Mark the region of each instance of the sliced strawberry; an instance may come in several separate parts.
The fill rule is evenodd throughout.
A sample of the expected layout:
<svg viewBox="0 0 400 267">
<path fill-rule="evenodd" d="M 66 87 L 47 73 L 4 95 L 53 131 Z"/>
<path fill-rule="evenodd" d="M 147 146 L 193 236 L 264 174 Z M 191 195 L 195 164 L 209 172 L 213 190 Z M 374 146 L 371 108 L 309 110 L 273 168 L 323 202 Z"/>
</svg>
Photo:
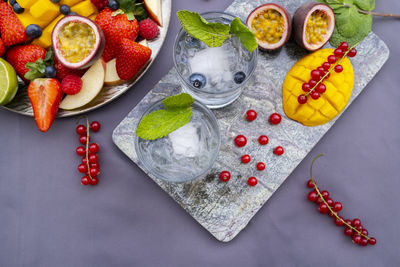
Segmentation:
<svg viewBox="0 0 400 267">
<path fill-rule="evenodd" d="M 40 131 L 45 132 L 49 129 L 53 122 L 55 118 L 60 103 L 63 95 L 60 82 L 56 79 L 52 78 L 38 78 L 30 83 L 27 91 L 33 110 L 36 123 Z"/>
<path fill-rule="evenodd" d="M 67 75 L 76 75 L 80 77 L 84 76 L 83 75 L 86 71 L 86 69 L 82 70 L 76 69 L 77 70 L 67 68 L 59 61 L 55 58 L 54 64 L 57 71 L 57 78 L 60 80 L 64 79 Z"/>
<path fill-rule="evenodd" d="M 28 38 L 24 27 L 15 14 L 12 8 L 7 2 L 1 1 L 0 4 L 0 30 L 3 42 L 4 42 L 5 46 L 11 46 L 17 44 L 24 43 Z"/>
<path fill-rule="evenodd" d="M 139 44 L 131 40 L 125 38 L 121 41 L 120 45 L 119 52 L 116 58 L 116 66 L 117 72 L 120 78 L 124 80 L 129 80 L 135 77 L 137 74 L 143 67 L 150 58 L 153 51 L 149 48 Z"/>
<path fill-rule="evenodd" d="M 14 68 L 19 76 L 26 82 L 29 82 L 23 77 L 29 70 L 25 67 L 27 63 L 32 62 L 36 62 L 39 58 L 44 59 L 46 54 L 46 50 L 38 45 L 29 44 L 31 45 L 26 45 L 14 46 L 8 49 L 6 55 L 6 59 Z"/>
<path fill-rule="evenodd" d="M 0 57 L 3 56 L 6 50 L 6 48 L 1 38 L 0 41 Z"/>
</svg>

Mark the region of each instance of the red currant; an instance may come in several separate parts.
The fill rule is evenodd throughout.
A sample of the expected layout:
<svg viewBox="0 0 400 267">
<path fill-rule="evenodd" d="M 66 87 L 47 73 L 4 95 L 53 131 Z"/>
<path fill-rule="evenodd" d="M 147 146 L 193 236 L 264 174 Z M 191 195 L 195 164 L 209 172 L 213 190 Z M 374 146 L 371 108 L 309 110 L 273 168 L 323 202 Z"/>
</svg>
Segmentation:
<svg viewBox="0 0 400 267">
<path fill-rule="evenodd" d="M 314 80 L 319 80 L 321 78 L 321 74 L 320 71 L 316 70 L 312 70 L 311 73 L 311 78 Z"/>
<path fill-rule="evenodd" d="M 87 173 L 88 169 L 87 170 L 87 165 L 82 163 L 82 165 L 81 163 L 78 167 L 78 171 L 81 173 Z"/>
<path fill-rule="evenodd" d="M 334 50 L 334 55 L 338 58 L 342 58 L 344 55 L 344 53 L 342 49 L 338 48 Z"/>
<path fill-rule="evenodd" d="M 309 92 L 311 88 L 310 84 L 306 83 L 303 83 L 302 88 L 303 91 L 305 92 Z"/>
<path fill-rule="evenodd" d="M 344 225 L 343 221 L 336 217 L 335 217 L 334 221 L 337 226 L 343 226 Z M 344 219 L 341 217 L 340 217 L 340 218 Z"/>
<path fill-rule="evenodd" d="M 359 244 L 361 240 L 362 239 L 360 235 L 356 234 L 354 234 L 352 238 L 352 240 L 355 244 Z"/>
<path fill-rule="evenodd" d="M 99 169 L 97 168 L 90 168 L 89 172 L 91 177 L 97 177 L 99 173 Z"/>
<path fill-rule="evenodd" d="M 328 205 L 328 206 L 333 207 L 331 206 L 335 203 L 334 202 L 331 198 L 327 198 L 326 201 Z"/>
<path fill-rule="evenodd" d="M 352 224 L 351 220 L 347 219 L 343 221 L 347 222 L 346 223 L 346 224 L 351 225 Z"/>
<path fill-rule="evenodd" d="M 241 147 L 245 146 L 247 144 L 247 140 L 245 136 L 243 135 L 238 135 L 234 140 L 234 141 L 236 145 L 236 146 Z"/>
<path fill-rule="evenodd" d="M 333 211 L 337 212 L 341 211 L 343 207 L 342 206 L 341 202 L 335 202 L 332 208 L 333 210 Z"/>
<path fill-rule="evenodd" d="M 351 228 L 347 227 L 346 227 L 344 231 L 344 234 L 348 236 L 352 236 L 353 234 L 353 230 Z"/>
<path fill-rule="evenodd" d="M 324 190 L 320 192 L 322 196 L 325 200 L 329 198 L 329 192 L 326 190 Z"/>
<path fill-rule="evenodd" d="M 316 69 L 321 73 L 321 76 L 324 76 L 326 72 L 324 68 L 321 66 Z"/>
<path fill-rule="evenodd" d="M 263 162 L 259 162 L 258 164 L 257 162 L 256 168 L 257 166 L 257 170 L 261 171 L 265 169 L 265 164 Z"/>
<path fill-rule="evenodd" d="M 343 51 L 347 51 L 349 47 L 348 43 L 346 42 L 341 42 L 339 46 L 337 47 Z"/>
<path fill-rule="evenodd" d="M 363 246 L 367 246 L 369 241 L 365 238 L 361 238 L 360 245 Z"/>
<path fill-rule="evenodd" d="M 89 156 L 89 163 L 94 163 L 98 161 L 98 155 L 96 154 L 92 154 L 90 155 Z"/>
<path fill-rule="evenodd" d="M 369 244 L 371 245 L 375 245 L 376 243 L 376 239 L 372 237 L 370 238 L 369 239 Z"/>
<path fill-rule="evenodd" d="M 315 100 L 319 99 L 320 97 L 320 93 L 316 91 L 313 91 L 311 94 L 311 98 Z"/>
<path fill-rule="evenodd" d="M 93 162 L 95 163 L 90 163 L 90 168 L 98 168 L 99 170 L 100 166 L 98 162 Z"/>
<path fill-rule="evenodd" d="M 249 121 L 254 121 L 257 117 L 257 112 L 254 110 L 248 110 L 246 113 L 246 119 Z"/>
<path fill-rule="evenodd" d="M 264 135 L 261 135 L 258 139 L 258 140 L 261 145 L 265 145 L 268 144 L 269 140 L 268 136 Z"/>
<path fill-rule="evenodd" d="M 93 121 L 92 123 L 91 121 L 90 128 L 93 132 L 98 132 L 100 130 L 101 126 L 101 124 L 97 121 Z"/>
<path fill-rule="evenodd" d="M 90 185 L 95 186 L 93 185 L 97 185 L 99 180 L 98 179 L 97 177 L 92 177 L 92 179 L 90 181 Z"/>
<path fill-rule="evenodd" d="M 248 185 L 251 186 L 255 186 L 257 183 L 258 182 L 256 178 L 254 177 L 250 177 L 248 180 Z"/>
<path fill-rule="evenodd" d="M 328 59 L 328 63 L 333 64 L 337 61 L 337 59 L 334 55 L 330 55 L 329 57 L 328 55 L 327 61 Z"/>
<path fill-rule="evenodd" d="M 89 145 L 89 152 L 92 153 L 97 153 L 99 151 L 99 147 L 98 144 L 94 143 L 93 143 Z"/>
<path fill-rule="evenodd" d="M 361 226 L 361 220 L 357 218 L 355 218 L 351 223 L 351 225 L 355 227 L 360 226 Z"/>
<path fill-rule="evenodd" d="M 329 71 L 331 64 L 329 62 L 325 62 L 322 64 L 322 68 L 323 67 L 325 71 Z"/>
<path fill-rule="evenodd" d="M 318 82 L 317 80 L 311 79 L 312 80 L 308 80 L 310 81 L 308 82 L 312 89 L 313 88 L 314 88 Z"/>
<path fill-rule="evenodd" d="M 356 230 L 361 232 L 363 229 L 362 225 L 357 225 L 359 226 L 355 226 L 355 228 Z"/>
<path fill-rule="evenodd" d="M 307 181 L 307 187 L 310 188 L 314 188 L 314 184 L 312 180 L 311 179 Z"/>
<path fill-rule="evenodd" d="M 88 158 L 84 157 L 82 159 L 82 164 L 87 164 L 87 159 Z"/>
<path fill-rule="evenodd" d="M 270 123 L 276 125 L 280 123 L 282 118 L 281 119 L 281 115 L 277 113 L 274 113 L 270 115 L 269 120 Z"/>
<path fill-rule="evenodd" d="M 245 164 L 249 163 L 251 161 L 251 157 L 247 154 L 243 155 L 241 158 L 241 162 Z"/>
<path fill-rule="evenodd" d="M 320 95 L 321 94 L 325 93 L 326 89 L 326 86 L 322 83 L 320 83 L 316 88 L 316 93 L 317 91 Z"/>
<path fill-rule="evenodd" d="M 353 57 L 357 55 L 357 50 L 354 48 L 353 48 L 348 52 L 347 56 L 349 57 Z"/>
<path fill-rule="evenodd" d="M 368 230 L 366 229 L 362 229 L 361 231 L 361 235 L 362 234 L 366 236 L 368 236 Z"/>
<path fill-rule="evenodd" d="M 323 203 L 323 199 L 319 197 L 318 196 L 317 203 L 319 204 Z"/>
<path fill-rule="evenodd" d="M 78 135 L 83 136 L 81 135 L 86 135 L 86 127 L 83 125 L 79 125 L 76 127 L 76 131 Z"/>
<path fill-rule="evenodd" d="M 82 185 L 88 185 L 90 182 L 90 180 L 88 176 L 85 176 L 81 178 L 81 181 Z"/>
<path fill-rule="evenodd" d="M 281 146 L 277 146 L 274 150 L 274 154 L 278 155 L 279 156 L 283 154 L 284 152 L 284 148 Z"/>
<path fill-rule="evenodd" d="M 76 151 L 77 155 L 82 156 L 84 156 L 86 153 L 86 151 L 84 147 L 82 146 L 80 146 L 76 148 Z"/>
<path fill-rule="evenodd" d="M 324 203 L 320 203 L 319 208 L 318 207 L 319 212 L 324 214 L 328 212 L 328 206 Z"/>
<path fill-rule="evenodd" d="M 341 65 L 336 65 L 334 69 L 336 73 L 341 73 L 343 70 L 343 66 Z"/>
<path fill-rule="evenodd" d="M 318 198 L 318 194 L 314 191 L 310 191 L 312 192 L 309 192 L 308 196 L 308 200 L 312 202 L 316 202 Z"/>
<path fill-rule="evenodd" d="M 82 145 L 86 145 L 87 141 L 87 136 L 86 135 L 82 135 L 81 137 L 80 135 L 79 141 Z"/>
<path fill-rule="evenodd" d="M 307 101 L 307 96 L 303 94 L 301 95 L 299 95 L 298 100 L 299 104 L 305 104 Z"/>
<path fill-rule="evenodd" d="M 230 180 L 231 176 L 230 172 L 228 171 L 222 171 L 219 175 L 219 179 L 223 182 L 228 182 Z"/>
<path fill-rule="evenodd" d="M 333 214 L 330 210 L 328 214 L 330 217 L 335 217 L 334 212 Z"/>
</svg>

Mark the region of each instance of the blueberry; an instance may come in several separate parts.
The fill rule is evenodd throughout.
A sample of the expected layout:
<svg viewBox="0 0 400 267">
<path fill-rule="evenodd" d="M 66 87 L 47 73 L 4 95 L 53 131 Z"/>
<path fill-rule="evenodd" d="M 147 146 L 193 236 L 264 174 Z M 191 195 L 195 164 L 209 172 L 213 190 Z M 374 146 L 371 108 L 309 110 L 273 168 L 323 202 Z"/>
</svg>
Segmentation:
<svg viewBox="0 0 400 267">
<path fill-rule="evenodd" d="M 57 73 L 57 71 L 55 67 L 53 66 L 47 66 L 45 70 L 46 77 L 48 78 L 52 78 L 56 77 Z"/>
<path fill-rule="evenodd" d="M 9 0 L 10 5 L 12 5 L 13 6 L 16 2 L 16 0 Z"/>
<path fill-rule="evenodd" d="M 119 3 L 115 0 L 110 0 L 108 6 L 110 9 L 114 11 L 115 10 L 119 9 Z"/>
<path fill-rule="evenodd" d="M 15 13 L 20 14 L 24 12 L 24 8 L 21 7 L 18 3 L 14 3 L 13 5 L 13 9 Z"/>
<path fill-rule="evenodd" d="M 51 0 L 51 2 L 55 3 L 59 3 L 61 1 L 59 0 Z"/>
<path fill-rule="evenodd" d="M 69 15 L 79 15 L 75 12 L 69 12 L 68 16 Z"/>
<path fill-rule="evenodd" d="M 34 38 L 32 39 L 38 38 L 42 35 L 42 31 L 41 27 L 35 24 L 29 24 L 26 29 L 26 33 L 29 37 Z"/>
<path fill-rule="evenodd" d="M 234 79 L 234 80 L 236 84 L 240 84 L 245 80 L 246 76 L 246 74 L 244 72 L 240 71 L 236 73 L 235 72 Z"/>
<path fill-rule="evenodd" d="M 189 78 L 190 83 L 194 86 L 194 87 L 199 89 L 204 87 L 206 84 L 206 78 L 203 74 L 197 73 L 193 73 Z"/>
<path fill-rule="evenodd" d="M 70 7 L 67 5 L 64 4 L 60 6 L 60 13 L 65 14 L 63 15 L 68 15 L 70 12 Z"/>
</svg>

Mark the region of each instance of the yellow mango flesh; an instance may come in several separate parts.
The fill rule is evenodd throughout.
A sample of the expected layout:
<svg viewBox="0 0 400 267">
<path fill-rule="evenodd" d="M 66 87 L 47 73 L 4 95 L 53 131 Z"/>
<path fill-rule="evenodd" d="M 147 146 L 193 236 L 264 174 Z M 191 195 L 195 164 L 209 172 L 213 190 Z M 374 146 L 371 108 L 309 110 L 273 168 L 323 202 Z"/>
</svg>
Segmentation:
<svg viewBox="0 0 400 267">
<path fill-rule="evenodd" d="M 350 61 L 346 56 L 340 64 L 343 66 L 343 72 L 339 73 L 332 71 L 330 77 L 323 82 L 326 86 L 326 92 L 322 94 L 320 98 L 315 100 L 308 96 L 308 101 L 304 104 L 300 104 L 297 100 L 298 96 L 305 93 L 302 89 L 302 84 L 308 82 L 311 78 L 311 71 L 322 65 L 326 61 L 328 56 L 333 54 L 334 49 L 321 49 L 304 57 L 295 64 L 288 73 L 284 81 L 282 90 L 283 96 L 283 107 L 285 112 L 288 117 L 301 123 L 306 126 L 315 126 L 327 123 L 341 113 L 346 106 L 351 96 L 354 83 L 354 74 L 352 65 Z"/>
</svg>

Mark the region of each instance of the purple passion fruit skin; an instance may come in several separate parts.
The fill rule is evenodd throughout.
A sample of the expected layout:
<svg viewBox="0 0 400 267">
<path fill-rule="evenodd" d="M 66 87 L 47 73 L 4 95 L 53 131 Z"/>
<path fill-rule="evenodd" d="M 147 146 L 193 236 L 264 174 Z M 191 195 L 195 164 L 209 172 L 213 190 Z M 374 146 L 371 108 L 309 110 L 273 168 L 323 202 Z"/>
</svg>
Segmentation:
<svg viewBox="0 0 400 267">
<path fill-rule="evenodd" d="M 260 6 L 254 9 L 249 15 L 247 19 L 246 23 L 251 30 L 256 34 L 256 38 L 260 49 L 266 51 L 273 51 L 279 49 L 289 40 L 291 33 L 291 17 L 288 11 L 284 8 L 276 4 L 272 3 L 268 3 Z"/>
<path fill-rule="evenodd" d="M 55 56 L 61 64 L 70 69 L 86 69 L 92 65 L 101 57 L 105 47 L 105 38 L 103 33 L 96 23 L 85 17 L 74 15 L 72 16 L 67 16 L 60 20 L 55 26 L 52 33 L 52 45 Z"/>
<path fill-rule="evenodd" d="M 321 48 L 328 42 L 332 35 L 334 30 L 335 24 L 335 16 L 333 11 L 328 5 L 320 3 L 313 2 L 309 2 L 304 4 L 298 8 L 294 15 L 293 20 L 293 33 L 294 39 L 298 45 L 304 48 L 309 51 L 315 51 Z"/>
</svg>

